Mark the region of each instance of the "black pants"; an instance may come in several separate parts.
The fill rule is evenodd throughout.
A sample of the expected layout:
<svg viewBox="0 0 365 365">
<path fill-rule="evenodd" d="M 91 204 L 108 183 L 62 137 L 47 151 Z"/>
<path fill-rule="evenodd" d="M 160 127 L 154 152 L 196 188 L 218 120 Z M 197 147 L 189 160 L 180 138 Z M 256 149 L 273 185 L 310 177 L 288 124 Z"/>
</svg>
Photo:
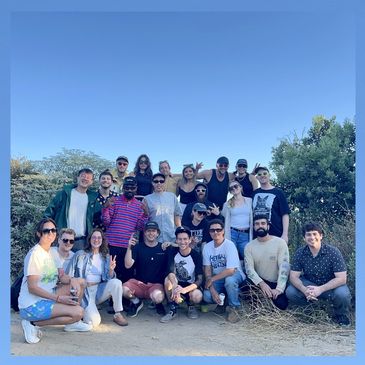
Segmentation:
<svg viewBox="0 0 365 365">
<path fill-rule="evenodd" d="M 128 248 L 113 246 L 109 246 L 109 252 L 112 256 L 116 255 L 116 266 L 115 271 L 118 279 L 119 279 L 124 283 L 134 276 L 134 268 L 126 269 L 124 263 L 124 259 L 127 249 Z"/>
</svg>

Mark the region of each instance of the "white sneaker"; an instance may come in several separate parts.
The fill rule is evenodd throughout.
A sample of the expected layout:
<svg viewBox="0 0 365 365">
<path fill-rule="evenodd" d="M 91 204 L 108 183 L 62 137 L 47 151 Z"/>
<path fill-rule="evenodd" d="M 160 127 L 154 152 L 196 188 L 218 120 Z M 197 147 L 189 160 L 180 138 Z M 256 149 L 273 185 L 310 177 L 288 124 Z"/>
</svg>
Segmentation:
<svg viewBox="0 0 365 365">
<path fill-rule="evenodd" d="M 41 340 L 40 339 L 37 335 L 38 330 L 37 330 L 35 326 L 33 325 L 28 321 L 23 319 L 21 322 L 24 333 L 25 338 L 26 342 L 32 344 L 37 343 Z"/>
<path fill-rule="evenodd" d="M 65 325 L 64 330 L 64 331 L 69 332 L 86 332 L 92 330 L 92 324 L 89 324 L 84 322 L 80 320 L 80 321 L 71 324 Z"/>
</svg>

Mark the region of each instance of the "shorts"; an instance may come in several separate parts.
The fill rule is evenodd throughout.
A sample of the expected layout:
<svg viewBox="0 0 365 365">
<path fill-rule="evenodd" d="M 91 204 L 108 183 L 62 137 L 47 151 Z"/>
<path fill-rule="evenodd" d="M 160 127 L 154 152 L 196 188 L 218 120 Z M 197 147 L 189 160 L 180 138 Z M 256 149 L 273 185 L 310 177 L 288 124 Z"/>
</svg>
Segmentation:
<svg viewBox="0 0 365 365">
<path fill-rule="evenodd" d="M 21 308 L 19 309 L 19 313 L 21 318 L 29 321 L 38 321 L 50 319 L 52 314 L 52 310 L 55 303 L 55 301 L 47 299 L 45 299 L 37 302 L 26 308 Z"/>
<path fill-rule="evenodd" d="M 181 294 L 181 296 L 185 301 L 185 302 L 189 304 L 190 302 L 190 293 L 194 292 L 193 291 L 183 294 Z M 178 285 L 184 288 L 188 286 L 192 284 L 188 282 L 178 282 Z M 193 290 L 198 290 L 202 292 L 203 292 L 203 289 L 200 287 L 197 288 Z"/>
<path fill-rule="evenodd" d="M 133 292 L 134 290 L 134 296 L 138 298 L 145 299 L 151 299 L 151 295 L 154 290 L 160 290 L 163 294 L 164 292 L 164 288 L 162 284 L 158 283 L 144 283 L 138 280 L 134 279 L 131 279 L 122 285 L 128 288 Z"/>
</svg>

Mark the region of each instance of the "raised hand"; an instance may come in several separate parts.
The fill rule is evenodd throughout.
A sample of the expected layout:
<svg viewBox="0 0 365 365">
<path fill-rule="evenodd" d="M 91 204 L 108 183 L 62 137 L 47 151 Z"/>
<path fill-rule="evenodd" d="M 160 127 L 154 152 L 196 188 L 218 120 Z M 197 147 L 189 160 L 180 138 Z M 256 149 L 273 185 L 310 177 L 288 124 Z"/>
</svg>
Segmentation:
<svg viewBox="0 0 365 365">
<path fill-rule="evenodd" d="M 111 254 L 110 261 L 110 271 L 114 271 L 116 267 L 116 257 L 117 255 L 114 256 L 114 258 Z"/>
<path fill-rule="evenodd" d="M 116 197 L 112 197 L 108 199 L 107 199 L 103 206 L 105 208 L 107 208 L 114 205 L 115 203 Z"/>
</svg>

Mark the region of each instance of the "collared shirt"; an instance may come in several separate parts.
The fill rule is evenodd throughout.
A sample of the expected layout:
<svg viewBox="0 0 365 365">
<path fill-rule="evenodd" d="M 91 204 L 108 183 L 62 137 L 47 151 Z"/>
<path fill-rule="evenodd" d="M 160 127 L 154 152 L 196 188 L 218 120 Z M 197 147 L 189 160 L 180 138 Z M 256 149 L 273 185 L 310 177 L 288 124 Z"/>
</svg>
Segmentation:
<svg viewBox="0 0 365 365">
<path fill-rule="evenodd" d="M 111 191 L 110 189 L 109 194 L 107 197 L 104 197 L 98 190 L 98 195 L 96 199 L 96 200 L 100 205 L 102 208 L 106 201 L 112 197 L 117 197 L 120 195 L 114 191 Z M 101 210 L 99 211 L 98 211 L 94 214 L 93 223 L 93 227 L 102 229 L 105 233 L 106 229 L 102 222 Z"/>
<path fill-rule="evenodd" d="M 106 228 L 106 236 L 110 246 L 124 247 L 128 247 L 128 242 L 133 232 L 142 230 L 148 218 L 144 213 L 141 202 L 134 198 L 128 201 L 123 194 L 122 196 L 117 197 L 113 205 L 102 209 L 102 221 Z"/>
<path fill-rule="evenodd" d="M 331 245 L 325 244 L 322 243 L 318 254 L 314 257 L 307 245 L 298 249 L 295 254 L 291 268 L 292 271 L 303 272 L 303 276 L 308 280 L 318 285 L 322 285 L 335 278 L 334 273 L 347 271 L 346 264 L 341 253 L 338 248 Z"/>
</svg>

